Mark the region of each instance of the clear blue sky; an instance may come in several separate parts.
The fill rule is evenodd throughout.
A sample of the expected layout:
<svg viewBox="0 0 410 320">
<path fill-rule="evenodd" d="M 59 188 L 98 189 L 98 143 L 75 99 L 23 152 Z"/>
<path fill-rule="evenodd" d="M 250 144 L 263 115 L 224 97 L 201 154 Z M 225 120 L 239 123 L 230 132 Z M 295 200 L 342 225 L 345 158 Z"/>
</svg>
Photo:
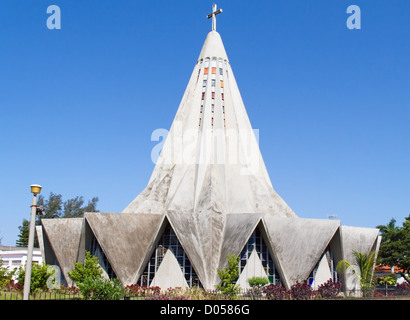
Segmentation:
<svg viewBox="0 0 410 320">
<path fill-rule="evenodd" d="M 121 212 L 146 186 L 154 166 L 150 159 L 151 149 L 158 143 L 150 141 L 151 133 L 158 128 L 169 129 L 211 23 L 205 16 L 211 11 L 212 1 L 23 0 L 1 0 L 0 7 L 0 189 L 2 202 L 0 209 L 0 236 L 4 245 L 14 245 L 23 219 L 29 219 L 31 199 L 29 188 L 32 183 L 42 184 L 45 197 L 51 192 L 62 194 L 64 200 L 81 194 L 86 199 L 99 196 L 98 210 L 108 212 Z M 221 1 L 217 5 L 225 10 L 217 19 L 217 29 L 221 35 L 253 127 L 260 130 L 260 148 L 275 190 L 300 217 L 325 219 L 335 213 L 344 225 L 371 227 L 387 223 L 393 217 L 401 224 L 410 211 L 410 2 L 401 0 L 297 0 Z M 362 30 L 349 30 L 346 26 L 347 6 L 360 5 Z M 48 5 L 58 5 L 61 9 L 61 30 L 49 30 L 46 25 Z"/>
</svg>

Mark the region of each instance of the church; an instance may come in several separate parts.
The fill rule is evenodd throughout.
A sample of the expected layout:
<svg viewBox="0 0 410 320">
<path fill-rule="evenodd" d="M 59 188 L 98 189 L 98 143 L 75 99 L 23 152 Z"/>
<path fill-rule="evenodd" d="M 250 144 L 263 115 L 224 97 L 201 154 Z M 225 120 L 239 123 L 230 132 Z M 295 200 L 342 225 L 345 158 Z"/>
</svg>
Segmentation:
<svg viewBox="0 0 410 320">
<path fill-rule="evenodd" d="M 341 281 L 345 291 L 355 290 L 359 286 L 352 273 L 336 274 L 336 263 L 341 260 L 353 261 L 353 250 L 363 252 L 378 251 L 380 240 L 379 229 L 344 226 L 337 220 L 300 218 L 274 190 L 249 119 L 220 35 L 216 30 L 216 15 L 223 11 L 215 6 L 207 18 L 212 19 L 212 29 L 207 35 L 189 80 L 173 122 L 147 186 L 121 213 L 87 212 L 83 218 L 59 219 L 43 219 L 37 230 L 40 245 L 46 264 L 59 265 L 64 283 L 72 285 L 67 273 L 74 268 L 74 262 L 83 262 L 86 250 L 99 258 L 100 264 L 108 277 L 119 279 L 123 285 L 138 284 L 146 286 L 158 286 L 164 289 L 171 287 L 199 287 L 212 290 L 220 282 L 217 271 L 227 265 L 228 255 L 239 256 L 239 277 L 237 282 L 243 289 L 248 287 L 248 279 L 254 276 L 268 277 L 270 283 L 281 284 L 288 290 L 295 282 L 307 281 L 314 289 L 331 279 Z"/>
</svg>

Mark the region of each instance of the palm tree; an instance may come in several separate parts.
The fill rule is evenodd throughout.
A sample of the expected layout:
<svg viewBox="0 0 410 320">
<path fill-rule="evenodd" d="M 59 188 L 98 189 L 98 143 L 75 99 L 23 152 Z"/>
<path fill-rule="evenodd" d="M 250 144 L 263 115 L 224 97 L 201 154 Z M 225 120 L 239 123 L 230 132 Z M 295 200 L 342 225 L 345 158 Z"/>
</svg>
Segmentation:
<svg viewBox="0 0 410 320">
<path fill-rule="evenodd" d="M 378 225 L 377 227 L 380 231 L 381 236 L 382 234 L 382 239 L 379 254 L 378 263 L 382 265 L 388 265 L 391 267 L 391 271 L 393 274 L 396 261 L 397 263 L 397 258 L 391 251 L 394 246 L 394 242 L 397 241 L 398 234 L 400 230 L 400 227 L 396 226 L 396 221 L 393 217 L 387 225 Z"/>
<path fill-rule="evenodd" d="M 375 251 L 371 251 L 370 253 L 363 253 L 353 250 L 354 259 L 354 263 L 352 264 L 345 260 L 339 261 L 336 268 L 338 273 L 343 273 L 347 270 L 349 270 L 355 275 L 359 282 L 363 295 L 366 296 L 370 295 L 373 289 L 372 279 L 375 262 Z"/>
<path fill-rule="evenodd" d="M 386 241 L 390 240 L 391 235 L 393 235 L 398 232 L 400 228 L 394 224 L 396 224 L 396 221 L 393 217 L 387 225 L 377 225 L 379 226 L 375 227 L 379 229 L 382 236 L 382 242 L 386 242 Z"/>
</svg>

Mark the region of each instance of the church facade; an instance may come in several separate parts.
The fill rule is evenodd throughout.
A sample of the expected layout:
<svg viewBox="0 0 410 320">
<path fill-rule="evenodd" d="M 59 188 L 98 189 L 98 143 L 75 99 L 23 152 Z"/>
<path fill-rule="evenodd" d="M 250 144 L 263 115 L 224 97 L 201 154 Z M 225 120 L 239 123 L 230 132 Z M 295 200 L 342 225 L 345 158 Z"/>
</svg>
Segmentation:
<svg viewBox="0 0 410 320">
<path fill-rule="evenodd" d="M 46 264 L 59 265 L 66 283 L 71 284 L 68 274 L 76 262 L 84 261 L 86 250 L 98 257 L 101 265 L 108 277 L 117 278 L 125 285 L 138 283 L 147 286 L 158 286 L 162 288 L 199 286 L 205 289 L 214 289 L 219 282 L 217 271 L 227 264 L 228 254 L 239 256 L 239 277 L 237 282 L 243 289 L 248 286 L 247 280 L 254 276 L 265 276 L 272 283 L 281 284 L 288 289 L 295 283 L 306 280 L 315 288 L 330 279 L 341 281 L 346 291 L 358 288 L 352 273 L 336 274 L 336 263 L 341 260 L 353 261 L 353 250 L 364 252 L 377 251 L 381 240 L 378 229 L 344 226 L 337 220 L 299 218 L 274 189 L 264 163 L 221 38 L 216 29 L 215 13 L 221 13 L 214 8 L 212 29 L 207 36 L 190 78 L 168 135 L 147 186 L 121 213 L 86 213 L 83 218 L 61 219 L 42 219 L 42 225 L 36 229 Z"/>
</svg>

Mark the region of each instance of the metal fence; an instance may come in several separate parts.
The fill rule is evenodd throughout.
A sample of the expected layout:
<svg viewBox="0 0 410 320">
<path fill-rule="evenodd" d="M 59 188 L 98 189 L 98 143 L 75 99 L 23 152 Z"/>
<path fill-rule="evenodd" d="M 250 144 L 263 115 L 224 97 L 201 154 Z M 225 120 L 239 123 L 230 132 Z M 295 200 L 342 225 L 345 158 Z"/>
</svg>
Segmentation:
<svg viewBox="0 0 410 320">
<path fill-rule="evenodd" d="M 185 294 L 174 295 L 167 293 L 161 293 L 142 295 L 134 295 L 129 293 L 124 296 L 124 300 L 205 300 L 226 300 L 230 299 L 239 300 L 270 300 L 267 296 L 260 291 L 256 291 L 251 289 L 242 289 L 234 296 L 229 297 L 216 291 L 204 291 L 196 296 Z M 51 292 L 35 292 L 30 295 L 30 300 L 81 300 L 82 298 L 81 294 L 77 293 L 66 293 L 50 291 Z M 383 286 L 379 285 L 375 287 L 374 296 L 378 297 L 386 296 L 386 297 L 410 295 L 408 291 L 404 292 L 395 286 Z M 23 292 L 0 292 L 0 300 L 23 300 Z M 314 293 L 311 298 L 315 299 Z"/>
<path fill-rule="evenodd" d="M 30 294 L 30 300 L 80 300 L 82 295 L 78 294 L 62 293 L 56 292 L 38 292 Z M 0 295 L 0 300 L 22 300 L 23 298 L 23 293 L 21 292 L 1 292 Z"/>
</svg>

